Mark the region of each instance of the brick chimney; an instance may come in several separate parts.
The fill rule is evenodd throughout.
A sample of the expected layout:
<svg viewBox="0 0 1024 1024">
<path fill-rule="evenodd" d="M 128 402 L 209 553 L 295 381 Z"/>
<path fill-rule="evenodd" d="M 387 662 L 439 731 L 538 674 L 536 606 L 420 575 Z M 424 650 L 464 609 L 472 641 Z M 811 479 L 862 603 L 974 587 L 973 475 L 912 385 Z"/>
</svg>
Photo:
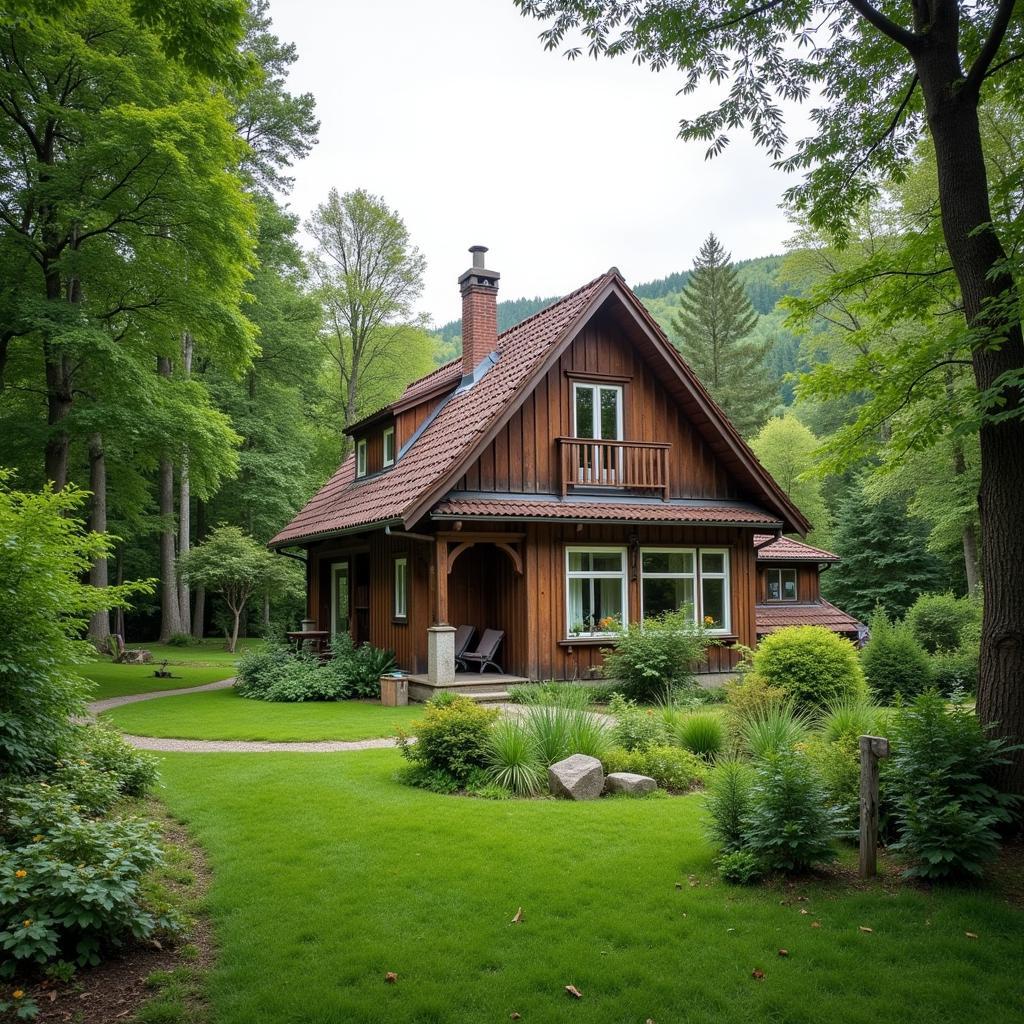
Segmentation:
<svg viewBox="0 0 1024 1024">
<path fill-rule="evenodd" d="M 471 375 L 486 357 L 496 350 L 498 333 L 496 308 L 499 274 L 484 268 L 484 254 L 488 251 L 486 246 L 474 245 L 469 250 L 473 258 L 473 266 L 458 278 L 462 297 L 462 342 L 464 375 Z"/>
</svg>

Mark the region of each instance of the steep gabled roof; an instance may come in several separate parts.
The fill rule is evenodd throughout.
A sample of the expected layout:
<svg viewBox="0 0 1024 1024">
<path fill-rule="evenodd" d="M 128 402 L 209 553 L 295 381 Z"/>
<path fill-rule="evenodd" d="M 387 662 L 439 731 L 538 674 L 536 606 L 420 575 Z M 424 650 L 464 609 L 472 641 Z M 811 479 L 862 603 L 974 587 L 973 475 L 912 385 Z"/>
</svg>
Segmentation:
<svg viewBox="0 0 1024 1024">
<path fill-rule="evenodd" d="M 730 471 L 754 493 L 785 528 L 805 533 L 811 526 L 773 480 L 638 299 L 627 286 L 615 267 L 499 336 L 497 361 L 470 388 L 456 386 L 461 377 L 461 363 L 452 362 L 410 385 L 395 406 L 406 406 L 436 395 L 440 405 L 421 428 L 422 432 L 389 470 L 356 481 L 353 455 L 270 544 L 275 547 L 395 522 L 410 527 L 440 501 L 514 413 L 533 388 L 599 308 L 608 308 L 631 334 L 636 345 L 666 364 L 665 382 L 685 408 L 690 420 Z M 772 516 L 762 518 L 766 527 Z"/>
<path fill-rule="evenodd" d="M 757 557 L 759 562 L 783 562 L 804 561 L 820 563 L 836 563 L 841 560 L 838 555 L 802 542 L 783 537 L 772 540 L 771 536 L 754 534 L 754 545 L 758 548 Z"/>
</svg>

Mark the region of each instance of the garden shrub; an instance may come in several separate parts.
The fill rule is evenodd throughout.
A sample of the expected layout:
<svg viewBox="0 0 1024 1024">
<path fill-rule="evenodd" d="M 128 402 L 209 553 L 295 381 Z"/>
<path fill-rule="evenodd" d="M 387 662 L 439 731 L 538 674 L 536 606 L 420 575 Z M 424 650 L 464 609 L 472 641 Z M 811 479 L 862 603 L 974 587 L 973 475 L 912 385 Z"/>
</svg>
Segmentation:
<svg viewBox="0 0 1024 1024">
<path fill-rule="evenodd" d="M 583 700 L 586 705 L 595 704 L 607 704 L 616 690 L 616 686 L 609 684 L 570 683 L 548 681 L 544 682 L 515 685 L 508 687 L 509 702 L 516 704 L 559 703 L 576 698 Z"/>
<path fill-rule="evenodd" d="M 881 700 L 888 702 L 897 696 L 911 697 L 928 688 L 931 682 L 931 661 L 923 648 L 905 623 L 892 623 L 883 610 L 877 609 L 870 621 L 871 637 L 861 652 L 861 658 L 867 680 L 874 694 Z"/>
<path fill-rule="evenodd" d="M 147 939 L 162 931 L 177 931 L 178 921 L 145 906 L 142 886 L 144 875 L 164 860 L 155 824 L 134 819 L 96 819 L 83 812 L 82 793 L 40 781 L 6 783 L 0 789 L 0 947 L 5 955 L 0 961 L 0 977 L 10 977 L 20 969 L 58 959 L 82 966 L 98 963 L 101 953 L 130 939 Z"/>
<path fill-rule="evenodd" d="M 827 804 L 835 810 L 838 835 L 845 839 L 852 839 L 858 834 L 859 822 L 860 755 L 858 738 L 845 737 L 831 742 L 820 734 L 812 737 L 802 748 L 806 754 L 825 793 Z"/>
<path fill-rule="evenodd" d="M 618 772 L 627 772 L 644 775 L 654 779 L 663 788 L 673 792 L 685 792 L 705 782 L 709 770 L 706 763 L 691 752 L 676 746 L 660 745 L 641 750 L 628 751 L 620 747 L 611 748 L 602 759 L 607 773 Z"/>
<path fill-rule="evenodd" d="M 958 700 L 951 708 L 938 692 L 930 689 L 894 712 L 891 757 L 884 763 L 883 789 L 892 801 L 898 839 L 891 848 L 902 852 L 911 862 L 904 875 L 929 879 L 982 875 L 986 865 L 996 857 L 999 847 L 999 828 L 1009 822 L 1019 799 L 999 792 L 986 781 L 993 769 L 1008 763 L 1013 749 L 1002 740 L 986 736 L 979 719 Z"/>
<path fill-rule="evenodd" d="M 696 685 L 693 673 L 694 667 L 706 659 L 707 648 L 718 642 L 696 623 L 685 608 L 679 611 L 648 618 L 641 623 L 632 623 L 618 633 L 615 647 L 604 652 L 604 675 L 618 682 L 618 689 L 627 696 L 640 700 L 652 700 L 680 690 L 693 689 Z"/>
<path fill-rule="evenodd" d="M 724 689 L 727 708 L 726 713 L 726 728 L 730 742 L 735 747 L 741 743 L 743 726 L 747 719 L 753 715 L 774 707 L 778 707 L 786 702 L 786 693 L 781 687 L 769 684 L 763 677 L 750 671 L 734 681 L 725 684 Z"/>
<path fill-rule="evenodd" d="M 743 847 L 743 821 L 750 808 L 750 793 L 753 782 L 753 770 L 749 763 L 736 759 L 720 761 L 710 775 L 708 785 L 707 808 L 711 819 L 707 829 L 710 838 L 727 853 L 738 851 Z"/>
<path fill-rule="evenodd" d="M 330 675 L 338 678 L 333 690 L 339 695 L 335 699 L 365 698 L 376 699 L 380 698 L 380 677 L 384 674 L 393 671 L 396 666 L 393 652 L 376 648 L 367 643 L 356 646 L 348 634 L 340 634 L 334 638 L 331 649 L 332 657 L 321 668 Z"/>
<path fill-rule="evenodd" d="M 611 739 L 614 744 L 627 750 L 641 750 L 665 743 L 667 738 L 663 719 L 654 709 L 639 707 L 636 702 L 625 697 L 621 694 L 613 694 L 609 706 L 609 712 L 616 720 L 611 732 Z"/>
<path fill-rule="evenodd" d="M 114 779 L 119 793 L 125 796 L 140 797 L 149 792 L 157 782 L 159 760 L 157 755 L 133 747 L 124 740 L 115 728 L 104 723 L 76 726 L 63 753 L 65 760 L 85 760 L 90 766 Z"/>
<path fill-rule="evenodd" d="M 790 702 L 777 706 L 771 706 L 761 711 L 752 713 L 742 724 L 742 746 L 756 758 L 761 758 L 783 751 L 792 750 L 807 738 L 809 731 L 809 721 L 807 717 L 796 711 Z"/>
<path fill-rule="evenodd" d="M 510 717 L 498 720 L 491 729 L 485 754 L 488 770 L 495 784 L 522 796 L 532 796 L 540 792 L 545 779 L 534 738 L 524 723 Z"/>
<path fill-rule="evenodd" d="M 815 726 L 827 742 L 833 742 L 853 740 L 856 746 L 860 736 L 874 734 L 878 725 L 880 709 L 863 697 L 841 699 L 828 706 L 816 720 Z"/>
<path fill-rule="evenodd" d="M 612 744 L 613 740 L 611 731 L 602 719 L 581 707 L 562 704 L 541 703 L 529 706 L 525 720 L 525 727 L 529 732 L 542 765 L 546 767 L 573 754 L 580 753 L 600 759 Z"/>
<path fill-rule="evenodd" d="M 922 594 L 908 610 L 904 620 L 918 643 L 931 655 L 939 651 L 952 651 L 958 649 L 973 625 L 980 625 L 981 615 L 981 602 L 967 598 L 958 598 L 948 592 L 943 594 Z"/>
<path fill-rule="evenodd" d="M 827 803 L 826 795 L 806 755 L 796 750 L 782 749 L 756 762 L 750 794 L 750 807 L 743 821 L 743 849 L 753 854 L 765 869 L 794 873 L 806 871 L 815 865 L 833 859 L 835 855 L 833 844 L 838 832 L 837 814 Z"/>
<path fill-rule="evenodd" d="M 854 644 L 823 627 L 815 626 L 795 626 L 782 629 L 765 637 L 758 646 L 753 661 L 755 673 L 770 686 L 781 688 L 788 699 L 793 700 L 799 710 L 812 710 L 822 708 L 841 698 L 856 696 L 865 692 L 864 677 Z"/>
<path fill-rule="evenodd" d="M 486 768 L 491 726 L 499 715 L 497 710 L 484 707 L 467 697 L 458 696 L 442 705 L 429 702 L 425 705 L 423 717 L 411 725 L 411 734 L 416 737 L 416 743 L 411 743 L 409 734 L 399 729 L 399 742 L 402 753 L 410 762 L 432 771 L 444 772 L 459 784 L 467 783 L 473 770 Z"/>
<path fill-rule="evenodd" d="M 725 881 L 731 884 L 748 885 L 760 880 L 763 875 L 763 870 L 759 861 L 755 855 L 741 849 L 721 855 L 716 861 L 716 866 L 719 876 Z"/>
<path fill-rule="evenodd" d="M 185 632 L 178 632 L 171 635 L 166 641 L 168 645 L 178 647 L 190 647 L 202 645 L 202 638 L 194 637 L 191 633 Z"/>
</svg>

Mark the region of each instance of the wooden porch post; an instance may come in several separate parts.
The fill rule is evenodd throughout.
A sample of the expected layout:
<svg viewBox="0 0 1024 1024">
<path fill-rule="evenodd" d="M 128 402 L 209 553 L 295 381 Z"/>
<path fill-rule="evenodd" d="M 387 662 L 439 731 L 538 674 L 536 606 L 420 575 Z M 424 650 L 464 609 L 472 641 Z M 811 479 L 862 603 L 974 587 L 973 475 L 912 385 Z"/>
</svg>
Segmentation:
<svg viewBox="0 0 1024 1024">
<path fill-rule="evenodd" d="M 428 630 L 428 681 L 435 686 L 451 685 L 455 679 L 455 629 L 447 623 L 448 613 L 448 539 L 435 540 L 435 551 L 431 566 L 432 586 L 433 623 Z"/>
<path fill-rule="evenodd" d="M 447 624 L 448 620 L 448 540 L 438 538 L 435 542 L 434 575 L 434 625 Z"/>
</svg>

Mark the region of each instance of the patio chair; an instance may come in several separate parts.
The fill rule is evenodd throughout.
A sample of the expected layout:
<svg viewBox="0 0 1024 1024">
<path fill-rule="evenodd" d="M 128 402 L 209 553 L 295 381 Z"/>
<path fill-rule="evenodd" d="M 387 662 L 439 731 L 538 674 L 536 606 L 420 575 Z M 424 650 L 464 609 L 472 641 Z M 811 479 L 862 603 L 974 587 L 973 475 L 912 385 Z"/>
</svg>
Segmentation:
<svg viewBox="0 0 1024 1024">
<path fill-rule="evenodd" d="M 463 660 L 463 656 L 468 649 L 476 631 L 474 626 L 470 625 L 462 625 L 457 627 L 454 640 L 455 652 L 455 664 L 457 669 L 466 670 L 466 665 Z"/>
<path fill-rule="evenodd" d="M 502 630 L 485 629 L 476 650 L 472 652 L 467 651 L 462 656 L 463 664 L 477 666 L 481 673 L 485 671 L 488 665 L 493 666 L 497 673 L 503 674 L 503 669 L 494 659 L 505 634 Z"/>
</svg>

